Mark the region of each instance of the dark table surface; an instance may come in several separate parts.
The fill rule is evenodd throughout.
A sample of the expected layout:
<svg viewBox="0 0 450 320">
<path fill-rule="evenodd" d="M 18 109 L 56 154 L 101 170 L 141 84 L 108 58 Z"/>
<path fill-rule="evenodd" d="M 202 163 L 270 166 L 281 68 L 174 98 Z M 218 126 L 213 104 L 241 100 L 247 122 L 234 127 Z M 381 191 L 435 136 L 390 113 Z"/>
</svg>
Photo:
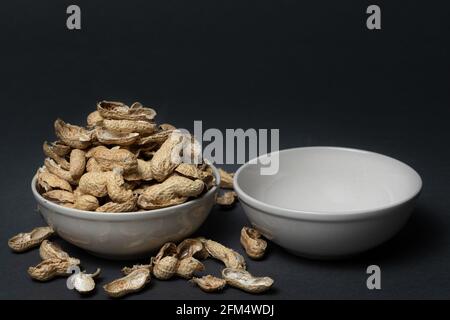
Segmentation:
<svg viewBox="0 0 450 320">
<path fill-rule="evenodd" d="M 202 120 L 204 128 L 280 128 L 280 148 L 301 146 L 326 145 L 361 148 L 389 155 L 409 164 L 422 175 L 424 186 L 413 216 L 401 232 L 387 243 L 362 255 L 343 261 L 315 261 L 293 256 L 271 242 L 266 258 L 260 262 L 249 261 L 249 270 L 258 275 L 269 275 L 276 280 L 274 289 L 257 299 L 364 298 L 450 298 L 450 218 L 449 79 L 448 7 L 445 2 L 405 1 L 382 4 L 382 31 L 368 31 L 365 26 L 365 10 L 370 3 L 363 1 L 229 1 L 219 4 L 208 1 L 142 1 L 117 4 L 105 1 L 78 1 L 82 11 L 82 31 L 68 31 L 65 27 L 67 1 L 6 1 L 2 4 L 0 64 L 1 126 L 2 130 L 0 196 L 0 270 L 3 279 L 0 299 L 81 299 L 77 293 L 67 290 L 64 278 L 45 283 L 32 282 L 26 274 L 27 267 L 39 263 L 38 250 L 22 254 L 13 254 L 6 245 L 7 239 L 17 233 L 43 224 L 30 190 L 30 180 L 43 160 L 41 143 L 54 138 L 52 123 L 58 116 L 72 123 L 81 123 L 98 100 L 113 99 L 127 102 L 140 101 L 157 109 L 159 120 L 192 130 L 193 120 Z M 126 298 L 133 299 L 250 299 L 254 296 L 229 288 L 220 294 L 206 294 L 180 278 L 164 282 L 155 280 L 141 293 Z M 241 252 L 239 231 L 248 222 L 241 207 L 230 210 L 213 209 L 207 221 L 196 234 L 215 239 Z M 120 275 L 120 268 L 133 262 L 110 261 L 92 256 L 58 238 L 58 243 L 72 255 L 80 258 L 88 271 L 103 268 L 98 287 Z M 366 287 L 366 266 L 378 264 L 382 271 L 382 290 L 370 292 Z M 207 260 L 207 272 L 218 274 L 221 264 Z M 85 299 L 107 299 L 101 288 L 95 294 Z M 225 167 L 235 171 L 238 165 Z"/>
</svg>

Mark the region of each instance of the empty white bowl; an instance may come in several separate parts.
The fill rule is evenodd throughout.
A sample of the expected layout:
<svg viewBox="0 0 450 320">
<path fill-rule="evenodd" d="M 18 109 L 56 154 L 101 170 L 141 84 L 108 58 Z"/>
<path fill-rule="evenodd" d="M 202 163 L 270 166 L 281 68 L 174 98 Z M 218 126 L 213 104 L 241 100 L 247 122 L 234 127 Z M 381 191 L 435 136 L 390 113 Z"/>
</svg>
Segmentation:
<svg viewBox="0 0 450 320">
<path fill-rule="evenodd" d="M 234 185 L 242 205 L 252 225 L 262 232 L 264 236 L 297 255 L 315 258 L 329 259 L 352 255 L 374 247 L 389 239 L 401 229 L 409 217 L 422 186 L 421 178 L 411 167 L 395 159 L 376 153 L 354 149 L 331 147 L 306 147 L 279 151 L 279 171 L 273 175 L 261 175 L 261 160 L 267 160 L 268 155 L 260 156 L 257 162 L 250 162 L 242 166 L 235 174 Z"/>
<path fill-rule="evenodd" d="M 198 229 L 205 220 L 215 202 L 215 198 L 218 188 L 213 187 L 201 197 L 176 206 L 147 211 L 120 213 L 103 213 L 79 210 L 64 207 L 49 201 L 42 197 L 36 190 L 36 177 L 34 177 L 31 184 L 32 191 L 38 205 L 38 209 L 47 223 L 54 228 L 58 235 L 65 240 L 98 256 L 114 259 L 129 259 L 143 257 L 149 258 L 149 252 L 159 249 L 165 243 L 171 241 L 175 242 L 186 238 Z M 211 165 L 217 182 L 220 183 L 220 176 L 215 167 Z"/>
</svg>

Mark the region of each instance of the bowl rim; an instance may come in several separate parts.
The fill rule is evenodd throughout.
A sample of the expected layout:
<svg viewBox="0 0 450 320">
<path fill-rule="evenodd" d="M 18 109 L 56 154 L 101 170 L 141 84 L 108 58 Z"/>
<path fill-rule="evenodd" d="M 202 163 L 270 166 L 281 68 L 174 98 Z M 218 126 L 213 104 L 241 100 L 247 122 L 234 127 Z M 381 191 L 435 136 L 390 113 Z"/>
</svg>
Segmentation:
<svg viewBox="0 0 450 320">
<path fill-rule="evenodd" d="M 217 191 L 220 184 L 220 175 L 218 169 L 210 162 L 206 163 L 211 166 L 216 182 L 214 186 L 199 198 L 194 199 L 184 203 L 173 206 L 151 210 L 142 211 L 124 212 L 115 213 L 109 212 L 101 212 L 89 211 L 65 207 L 45 199 L 36 189 L 37 174 L 34 175 L 31 182 L 32 193 L 39 204 L 59 214 L 79 219 L 101 221 L 124 221 L 163 216 L 170 214 L 176 214 L 178 209 L 188 209 L 203 201 L 212 195 Z"/>
<path fill-rule="evenodd" d="M 409 202 L 414 199 L 420 194 L 423 184 L 422 179 L 418 173 L 410 166 L 403 162 L 391 157 L 375 152 L 353 148 L 329 146 L 311 146 L 307 147 L 297 147 L 280 150 L 259 156 L 247 162 L 236 171 L 233 181 L 235 191 L 242 202 L 255 209 L 270 215 L 285 217 L 297 220 L 298 219 L 305 220 L 318 221 L 336 221 L 349 220 L 373 217 L 384 213 L 389 209 L 393 209 Z M 349 152 L 370 154 L 383 157 L 401 164 L 411 171 L 417 180 L 417 186 L 414 192 L 405 199 L 387 205 L 366 209 L 347 210 L 337 211 L 317 211 L 299 210 L 284 208 L 272 205 L 256 199 L 245 192 L 239 185 L 238 181 L 240 173 L 253 162 L 258 161 L 259 158 L 276 153 L 282 153 L 291 152 L 297 150 L 307 150 L 309 149 L 340 150 Z"/>
</svg>

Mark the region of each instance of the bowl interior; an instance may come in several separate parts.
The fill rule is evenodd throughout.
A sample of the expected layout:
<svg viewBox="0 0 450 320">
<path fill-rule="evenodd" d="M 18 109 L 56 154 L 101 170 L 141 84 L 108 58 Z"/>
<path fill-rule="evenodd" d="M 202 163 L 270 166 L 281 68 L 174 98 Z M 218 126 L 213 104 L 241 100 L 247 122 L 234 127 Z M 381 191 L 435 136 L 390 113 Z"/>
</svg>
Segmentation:
<svg viewBox="0 0 450 320">
<path fill-rule="evenodd" d="M 285 150 L 278 152 L 279 158 L 279 171 L 273 175 L 260 175 L 261 162 L 254 164 L 247 163 L 239 170 L 236 177 L 236 183 L 241 191 L 250 197 L 265 204 L 280 208 L 305 212 L 326 213 L 332 213 L 373 210 L 382 208 L 409 200 L 419 192 L 422 184 L 420 177 L 412 168 L 401 162 L 392 158 L 375 153 L 352 149 L 327 147 L 311 147 Z M 259 158 L 267 158 L 267 154 Z"/>
</svg>

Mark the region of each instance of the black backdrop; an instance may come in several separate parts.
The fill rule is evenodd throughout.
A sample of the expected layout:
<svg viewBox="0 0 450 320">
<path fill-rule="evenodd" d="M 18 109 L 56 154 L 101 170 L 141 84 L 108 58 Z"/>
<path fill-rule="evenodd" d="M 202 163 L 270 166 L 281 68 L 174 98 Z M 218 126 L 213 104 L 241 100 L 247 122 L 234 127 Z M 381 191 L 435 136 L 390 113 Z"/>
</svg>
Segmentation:
<svg viewBox="0 0 450 320">
<path fill-rule="evenodd" d="M 52 122 L 58 116 L 72 123 L 82 123 L 86 114 L 102 99 L 116 99 L 131 103 L 136 100 L 155 107 L 160 121 L 171 122 L 180 127 L 192 128 L 193 120 L 203 120 L 204 127 L 225 128 L 279 128 L 281 148 L 314 145 L 333 145 L 362 148 L 390 155 L 412 165 L 423 176 L 424 189 L 413 218 L 401 233 L 387 244 L 351 260 L 336 262 L 319 262 L 293 257 L 273 244 L 264 262 L 251 262 L 250 267 L 255 274 L 268 274 L 276 278 L 276 288 L 269 294 L 257 298 L 448 298 L 450 286 L 449 180 L 450 176 L 449 147 L 449 8 L 444 1 L 333 1 L 329 0 L 192 1 L 39 1 L 11 0 L 0 3 L 0 65 L 1 127 L 2 131 L 1 168 L 0 268 L 4 278 L 0 298 L 77 298 L 76 294 L 66 289 L 63 279 L 46 284 L 37 284 L 28 279 L 25 271 L 27 267 L 38 262 L 37 251 L 17 256 L 9 252 L 5 242 L 12 235 L 41 224 L 29 187 L 29 181 L 42 161 L 41 142 L 53 138 Z M 240 227 L 248 222 L 239 206 L 230 211 L 213 210 L 209 219 L 199 232 L 239 249 L 238 238 Z M 180 280 L 165 283 L 155 282 L 145 292 L 129 298 L 252 298 L 247 294 L 230 289 L 219 295 L 207 295 Z M 81 258 L 89 271 L 99 266 L 104 269 L 101 285 L 117 276 L 123 263 L 111 262 L 90 256 L 60 240 L 63 247 Z M 365 269 L 369 264 L 380 264 L 383 274 L 382 290 L 378 292 L 367 291 Z M 66 7 L 74 2 L 82 8 L 82 28 L 79 32 L 66 29 Z M 365 25 L 368 4 L 379 4 L 382 11 L 382 30 L 369 31 Z M 207 266 L 217 273 L 220 265 L 210 262 Z M 104 293 L 99 292 L 92 298 L 105 298 Z"/>
</svg>

